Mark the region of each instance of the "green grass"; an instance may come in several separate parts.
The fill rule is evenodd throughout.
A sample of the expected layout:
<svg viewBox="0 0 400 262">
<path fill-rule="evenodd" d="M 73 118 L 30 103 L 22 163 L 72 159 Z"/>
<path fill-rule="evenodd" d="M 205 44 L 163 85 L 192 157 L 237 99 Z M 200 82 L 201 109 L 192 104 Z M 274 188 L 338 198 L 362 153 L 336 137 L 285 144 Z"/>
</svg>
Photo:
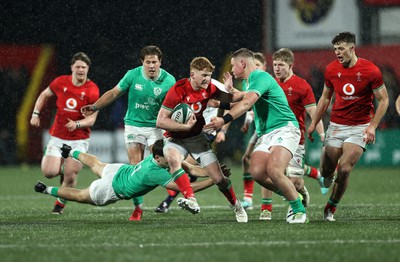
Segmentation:
<svg viewBox="0 0 400 262">
<path fill-rule="evenodd" d="M 254 201 L 256 205 L 254 210 L 249 211 L 249 224 L 240 224 L 235 221 L 233 211 L 229 210 L 226 200 L 215 186 L 196 194 L 202 209 L 200 214 L 194 215 L 179 209 L 175 202 L 168 214 L 156 214 L 153 210 L 166 195 L 166 190 L 160 187 L 145 197 L 145 210 L 142 222 L 129 222 L 128 218 L 132 210 L 131 201 L 122 201 L 103 208 L 69 202 L 63 216 L 50 215 L 54 200 L 51 196 L 35 193 L 33 187 L 38 178 L 49 185 L 57 185 L 58 179 L 49 180 L 43 177 L 37 165 L 32 167 L 0 168 L 0 261 L 209 261 L 399 261 L 400 251 L 400 193 L 398 189 L 400 182 L 399 169 L 368 169 L 356 168 L 350 178 L 350 185 L 335 215 L 336 223 L 322 222 L 322 211 L 328 197 L 320 194 L 316 181 L 305 177 L 306 183 L 311 195 L 311 204 L 307 211 L 311 223 L 303 225 L 288 225 L 284 219 L 287 208 L 279 197 L 274 196 L 273 221 L 258 221 L 260 197 L 260 188 L 256 185 Z M 242 184 L 240 168 L 234 167 L 232 180 L 238 196 L 242 197 Z M 79 176 L 79 188 L 86 188 L 95 177 L 88 169 L 84 169 Z"/>
</svg>

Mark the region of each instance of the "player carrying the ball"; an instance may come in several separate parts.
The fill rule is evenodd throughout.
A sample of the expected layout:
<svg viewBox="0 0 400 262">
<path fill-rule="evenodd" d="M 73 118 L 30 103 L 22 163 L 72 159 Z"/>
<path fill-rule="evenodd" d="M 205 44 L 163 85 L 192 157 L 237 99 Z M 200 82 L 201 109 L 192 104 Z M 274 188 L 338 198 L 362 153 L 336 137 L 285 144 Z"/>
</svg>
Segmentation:
<svg viewBox="0 0 400 262">
<path fill-rule="evenodd" d="M 180 174 L 184 177 L 188 177 L 182 167 L 182 161 L 190 154 L 206 171 L 209 176 L 228 200 L 233 207 L 238 222 L 248 222 L 247 213 L 241 205 L 234 192 L 230 179 L 223 175 L 216 156 L 211 149 L 206 137 L 202 131 L 205 121 L 203 113 L 207 106 L 208 101 L 213 98 L 218 100 L 221 91 L 211 82 L 211 77 L 215 67 L 206 57 L 195 57 L 190 64 L 190 77 L 178 81 L 168 92 L 158 115 L 156 127 L 167 130 L 171 138 L 164 147 L 164 155 L 168 162 L 170 169 L 170 173 L 174 176 Z M 193 190 L 190 185 L 189 178 L 186 178 L 186 189 L 183 193 L 185 198 L 179 198 L 178 203 L 181 207 L 186 209 L 195 214 L 200 212 L 200 208 L 194 196 Z M 180 103 L 185 103 L 191 106 L 194 113 L 187 123 L 178 123 L 171 119 L 173 109 Z"/>
</svg>

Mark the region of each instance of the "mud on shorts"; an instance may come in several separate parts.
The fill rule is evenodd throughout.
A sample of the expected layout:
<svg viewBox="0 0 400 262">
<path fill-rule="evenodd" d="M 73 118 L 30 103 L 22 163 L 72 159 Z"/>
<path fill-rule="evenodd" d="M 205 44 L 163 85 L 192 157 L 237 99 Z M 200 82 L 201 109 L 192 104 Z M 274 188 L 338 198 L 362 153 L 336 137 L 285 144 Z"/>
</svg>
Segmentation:
<svg viewBox="0 0 400 262">
<path fill-rule="evenodd" d="M 303 177 L 304 175 L 304 166 L 305 150 L 305 146 L 303 145 L 298 145 L 298 147 L 294 154 L 292 159 L 289 162 L 288 166 L 285 171 L 286 176 L 291 177 Z"/>
<path fill-rule="evenodd" d="M 365 151 L 366 147 L 366 143 L 364 141 L 364 135 L 363 131 L 369 126 L 369 123 L 360 125 L 351 126 L 338 124 L 330 122 L 326 134 L 324 145 L 326 145 L 339 148 L 343 148 L 343 143 L 347 142 L 348 143 L 352 143 L 360 146 Z"/>
<path fill-rule="evenodd" d="M 176 148 L 183 156 L 185 160 L 189 154 L 203 167 L 208 165 L 214 162 L 218 161 L 216 155 L 211 149 L 210 145 L 204 133 L 202 133 L 193 137 L 181 139 L 175 138 L 170 138 L 166 143 L 163 150 L 165 156 L 167 148 Z"/>
<path fill-rule="evenodd" d="M 61 152 L 61 148 L 63 144 L 66 144 L 72 147 L 72 150 L 75 151 L 77 150 L 81 152 L 85 153 L 88 151 L 89 147 L 89 139 L 73 140 L 66 140 L 51 136 L 47 144 L 44 152 L 44 156 L 54 156 L 62 158 Z"/>
</svg>

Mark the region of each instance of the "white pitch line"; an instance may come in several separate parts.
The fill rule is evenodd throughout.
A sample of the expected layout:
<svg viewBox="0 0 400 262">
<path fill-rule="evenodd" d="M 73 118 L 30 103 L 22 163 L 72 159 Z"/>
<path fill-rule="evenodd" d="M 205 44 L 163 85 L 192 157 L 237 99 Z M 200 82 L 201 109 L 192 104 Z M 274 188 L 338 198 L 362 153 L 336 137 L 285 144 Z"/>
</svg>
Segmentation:
<svg viewBox="0 0 400 262">
<path fill-rule="evenodd" d="M 364 240 L 366 239 L 350 239 L 348 240 L 320 240 L 298 241 L 271 241 L 249 242 L 235 242 L 231 241 L 217 242 L 205 242 L 183 243 L 178 244 L 181 247 L 199 247 L 222 246 L 285 246 L 298 245 L 302 246 L 307 245 L 311 245 L 320 246 L 321 244 L 334 245 L 364 244 L 368 245 L 373 244 L 378 244 L 391 245 L 400 243 L 400 239 Z M 84 244 L 64 244 L 59 243 L 52 245 L 36 243 L 38 244 L 32 243 L 28 245 L 20 244 L 0 244 L 0 249 L 14 249 L 37 248 L 50 248 L 54 249 L 77 248 L 120 248 L 118 247 L 127 248 L 132 248 L 137 247 L 141 248 L 152 247 L 159 247 L 176 248 L 176 243 L 118 243 L 114 244 L 110 243 Z"/>
</svg>

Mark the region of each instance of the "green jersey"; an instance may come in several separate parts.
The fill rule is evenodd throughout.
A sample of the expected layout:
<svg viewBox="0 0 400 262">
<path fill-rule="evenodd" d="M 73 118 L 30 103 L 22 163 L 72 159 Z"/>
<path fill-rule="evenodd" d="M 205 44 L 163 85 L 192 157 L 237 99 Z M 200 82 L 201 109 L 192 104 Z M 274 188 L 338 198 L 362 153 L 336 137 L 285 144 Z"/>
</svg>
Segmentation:
<svg viewBox="0 0 400 262">
<path fill-rule="evenodd" d="M 258 94 L 259 98 L 252 108 L 254 113 L 254 120 L 256 129 L 259 137 L 281 127 L 287 126 L 290 121 L 297 127 L 299 127 L 298 123 L 294 114 L 291 110 L 284 92 L 274 78 L 267 72 L 260 70 L 256 70 L 251 72 L 248 78 L 248 82 L 246 88 L 246 92 L 254 92 Z"/>
<path fill-rule="evenodd" d="M 131 165 L 127 164 L 122 166 L 117 172 L 114 177 L 112 182 L 112 186 L 117 196 L 123 199 L 130 199 L 134 197 L 142 196 L 159 186 L 167 187 L 165 186 L 172 181 L 174 181 L 179 177 L 172 177 L 170 173 L 166 169 L 159 166 L 151 154 L 142 161 L 136 165 Z"/>
<path fill-rule="evenodd" d="M 166 94 L 170 88 L 176 82 L 174 77 L 164 70 L 160 68 L 160 72 L 159 77 L 155 80 L 151 80 L 145 76 L 143 65 L 138 67 L 128 71 L 118 84 L 118 88 L 123 92 L 128 91 L 128 108 L 124 119 L 125 125 L 141 127 L 155 127 L 158 113 Z"/>
</svg>

